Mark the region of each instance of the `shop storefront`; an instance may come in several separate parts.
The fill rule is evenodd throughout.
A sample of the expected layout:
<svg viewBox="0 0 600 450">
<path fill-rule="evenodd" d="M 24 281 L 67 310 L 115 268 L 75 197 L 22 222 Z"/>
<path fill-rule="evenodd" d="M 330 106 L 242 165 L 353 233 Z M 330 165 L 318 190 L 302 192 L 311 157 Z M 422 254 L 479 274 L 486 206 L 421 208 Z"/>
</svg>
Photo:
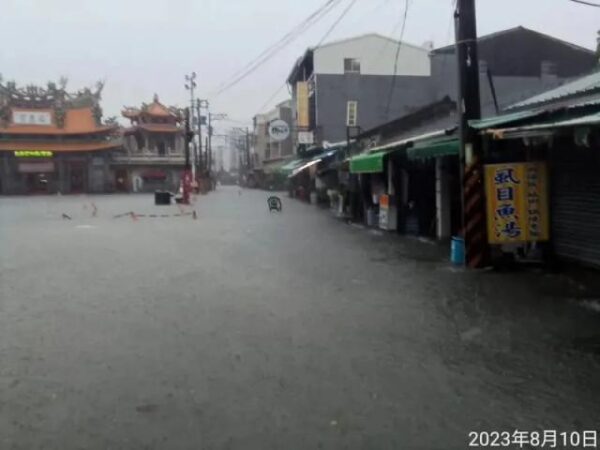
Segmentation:
<svg viewBox="0 0 600 450">
<path fill-rule="evenodd" d="M 377 146 L 350 159 L 350 173 L 359 176 L 361 199 L 365 212 L 366 223 L 389 231 L 393 230 L 404 234 L 442 239 L 448 239 L 452 233 L 458 232 L 460 225 L 460 194 L 458 180 L 458 140 L 453 136 L 454 128 L 409 138 L 401 139 L 381 146 Z"/>
<path fill-rule="evenodd" d="M 569 113 L 546 111 L 530 115 L 525 123 L 513 124 L 507 115 L 506 121 L 481 128 L 483 121 L 473 124 L 481 129 L 488 149 L 486 160 L 489 168 L 499 168 L 495 175 L 488 175 L 487 181 L 488 227 L 488 241 L 493 245 L 500 245 L 504 254 L 512 254 L 521 259 L 571 261 L 600 268 L 600 182 L 598 176 L 600 172 L 600 113 L 594 110 L 598 107 L 585 103 L 565 108 Z M 528 189 L 524 192 L 520 191 L 524 185 Z"/>
</svg>

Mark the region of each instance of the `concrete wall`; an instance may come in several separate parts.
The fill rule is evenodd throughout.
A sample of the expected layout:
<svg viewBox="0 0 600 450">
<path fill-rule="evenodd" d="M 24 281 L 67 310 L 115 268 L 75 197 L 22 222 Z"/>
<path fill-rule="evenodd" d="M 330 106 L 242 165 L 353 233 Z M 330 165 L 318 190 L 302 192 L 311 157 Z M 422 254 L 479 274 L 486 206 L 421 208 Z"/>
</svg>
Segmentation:
<svg viewBox="0 0 600 450">
<path fill-rule="evenodd" d="M 398 48 L 398 43 L 388 38 L 374 34 L 370 34 L 328 44 L 314 50 L 314 73 L 340 75 L 344 74 L 344 58 L 350 58 L 359 59 L 362 75 L 381 75 L 392 76 L 394 72 L 395 59 Z M 396 75 L 417 76 L 430 76 L 430 64 L 427 49 L 403 42 L 400 46 Z"/>
<path fill-rule="evenodd" d="M 434 101 L 434 92 L 432 88 L 432 82 L 431 77 L 397 76 L 394 86 L 393 95 L 390 95 L 393 80 L 392 76 L 382 76 L 348 74 L 344 75 L 316 75 L 317 115 L 317 125 L 320 129 L 323 140 L 331 142 L 338 142 L 346 139 L 346 118 L 348 101 L 358 101 L 358 126 L 364 131 L 411 112 Z M 388 100 L 390 107 L 387 112 Z"/>
</svg>

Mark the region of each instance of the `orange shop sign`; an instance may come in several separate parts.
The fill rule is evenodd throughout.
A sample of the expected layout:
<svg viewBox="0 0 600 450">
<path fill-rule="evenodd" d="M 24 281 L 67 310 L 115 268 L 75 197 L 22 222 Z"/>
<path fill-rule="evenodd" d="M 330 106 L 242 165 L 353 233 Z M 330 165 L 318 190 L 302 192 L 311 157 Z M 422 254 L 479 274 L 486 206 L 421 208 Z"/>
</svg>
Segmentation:
<svg viewBox="0 0 600 450">
<path fill-rule="evenodd" d="M 488 240 L 489 244 L 500 244 L 549 241 L 549 217 L 547 167 L 544 162 L 528 162 L 524 163 L 492 164 L 485 166 L 485 184 L 486 188 Z"/>
</svg>

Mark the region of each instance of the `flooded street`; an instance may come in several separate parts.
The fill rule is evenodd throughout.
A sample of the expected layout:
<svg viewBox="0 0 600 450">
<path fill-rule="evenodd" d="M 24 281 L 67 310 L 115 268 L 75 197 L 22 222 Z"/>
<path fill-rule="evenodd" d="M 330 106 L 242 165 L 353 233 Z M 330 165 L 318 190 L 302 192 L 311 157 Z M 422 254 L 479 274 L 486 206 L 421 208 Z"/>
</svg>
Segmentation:
<svg viewBox="0 0 600 450">
<path fill-rule="evenodd" d="M 195 206 L 197 221 L 176 206 L 156 207 L 151 196 L 0 197 L 0 447 L 8 449 L 129 449 L 146 448 L 169 449 L 332 449 L 467 448 L 469 430 L 499 431 L 555 429 L 561 431 L 597 429 L 600 412 L 600 314 L 569 299 L 594 297 L 584 286 L 572 285 L 564 276 L 533 272 L 510 273 L 470 272 L 451 267 L 438 246 L 346 225 L 323 211 L 283 196 L 283 213 L 268 213 L 266 192 L 222 187 L 209 196 L 199 197 Z"/>
</svg>

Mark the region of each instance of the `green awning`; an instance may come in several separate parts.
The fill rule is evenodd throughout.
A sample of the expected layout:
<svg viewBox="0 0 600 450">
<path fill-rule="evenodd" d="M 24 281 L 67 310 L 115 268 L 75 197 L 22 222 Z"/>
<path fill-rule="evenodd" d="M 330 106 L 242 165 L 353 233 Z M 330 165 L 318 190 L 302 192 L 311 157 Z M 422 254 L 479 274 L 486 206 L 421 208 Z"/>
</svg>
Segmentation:
<svg viewBox="0 0 600 450">
<path fill-rule="evenodd" d="M 525 110 L 527 111 L 522 111 L 495 116 L 478 120 L 473 120 L 469 121 L 469 126 L 477 130 L 492 128 L 521 120 L 527 119 L 541 115 L 544 111 L 536 110 Z"/>
<path fill-rule="evenodd" d="M 263 172 L 266 174 L 270 174 L 281 173 L 282 168 L 290 161 L 288 160 L 279 160 L 277 161 L 263 163 Z"/>
<path fill-rule="evenodd" d="M 441 140 L 426 142 L 428 141 L 416 143 L 413 147 L 407 149 L 407 155 L 408 159 L 423 159 L 451 155 L 459 155 L 460 144 L 458 139 L 447 139 L 445 140 Z"/>
<path fill-rule="evenodd" d="M 286 175 L 287 175 L 292 172 L 298 167 L 302 165 L 305 161 L 304 159 L 295 159 L 282 166 L 279 170 Z"/>
<path fill-rule="evenodd" d="M 378 151 L 380 152 L 358 154 L 350 159 L 350 173 L 378 173 L 383 172 L 384 164 L 384 158 L 390 151 Z"/>
<path fill-rule="evenodd" d="M 320 153 L 316 154 L 311 157 L 299 160 L 298 159 L 299 164 L 295 165 L 292 171 L 288 175 L 288 179 L 295 176 L 304 170 L 336 155 L 340 151 L 342 150 L 342 146 L 338 148 L 328 149 Z"/>
</svg>

